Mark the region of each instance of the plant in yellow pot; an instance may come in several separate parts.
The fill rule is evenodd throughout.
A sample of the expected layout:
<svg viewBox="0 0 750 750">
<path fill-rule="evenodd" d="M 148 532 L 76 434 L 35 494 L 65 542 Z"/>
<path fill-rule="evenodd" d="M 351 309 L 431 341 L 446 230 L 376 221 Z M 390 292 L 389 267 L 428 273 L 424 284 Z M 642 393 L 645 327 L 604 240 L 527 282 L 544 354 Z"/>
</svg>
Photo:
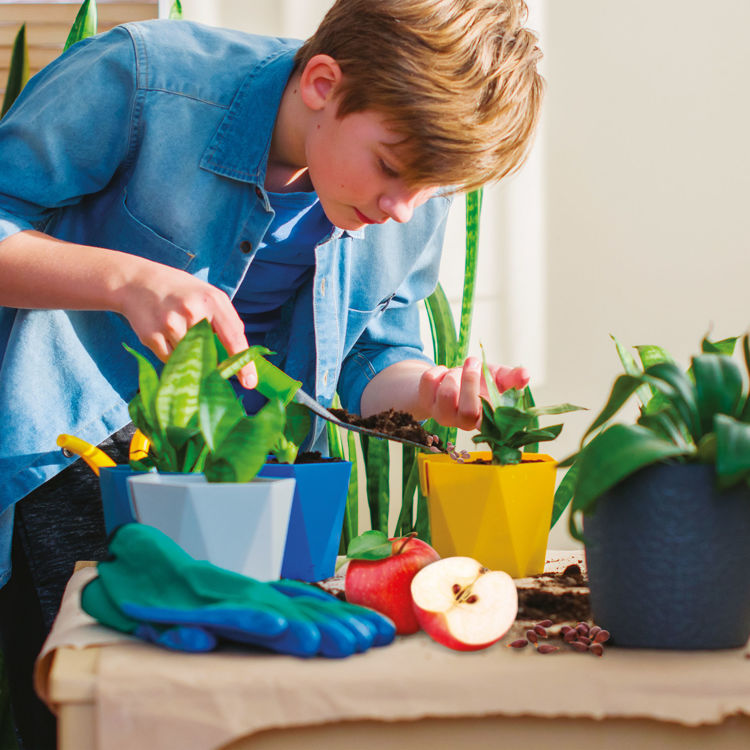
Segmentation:
<svg viewBox="0 0 750 750">
<path fill-rule="evenodd" d="M 486 367 L 484 372 L 489 398 L 482 402 L 483 414 L 480 432 L 471 439 L 477 444 L 486 443 L 491 450 L 470 453 L 467 459 L 457 461 L 449 455 L 424 453 L 419 456 L 420 485 L 428 500 L 432 545 L 442 557 L 467 556 L 478 560 L 489 569 L 505 571 L 514 578 L 543 573 L 548 536 L 552 518 L 557 464 L 551 456 L 534 452 L 538 443 L 555 439 L 562 431 L 562 424 L 540 428 L 537 417 L 565 413 L 583 408 L 569 404 L 546 407 L 535 407 L 529 393 L 513 389 L 500 393 Z"/>
</svg>

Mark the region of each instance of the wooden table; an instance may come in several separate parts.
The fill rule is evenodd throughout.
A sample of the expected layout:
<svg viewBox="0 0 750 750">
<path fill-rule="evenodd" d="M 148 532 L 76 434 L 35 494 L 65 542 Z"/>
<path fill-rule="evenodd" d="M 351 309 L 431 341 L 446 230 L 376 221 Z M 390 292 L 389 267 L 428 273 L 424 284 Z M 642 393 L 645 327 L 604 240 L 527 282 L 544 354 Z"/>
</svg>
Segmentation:
<svg viewBox="0 0 750 750">
<path fill-rule="evenodd" d="M 611 750 L 642 748 L 717 749 L 750 748 L 750 661 L 741 650 L 714 652 L 642 651 L 610 648 L 603 658 L 570 652 L 547 655 L 496 646 L 474 654 L 459 654 L 434 644 L 424 633 L 399 638 L 390 646 L 344 660 L 303 659 L 245 652 L 197 655 L 177 654 L 134 641 L 81 649 L 62 646 L 54 651 L 45 687 L 45 698 L 59 718 L 59 750 L 106 750 L 114 736 L 127 748 L 220 748 L 224 750 L 316 748 L 358 750 L 414 747 L 447 750 L 459 748 L 510 748 L 514 750 L 604 748 Z M 213 745 L 196 743 L 202 728 L 193 709 L 169 718 L 171 682 L 180 687 L 193 678 L 193 706 L 212 705 L 227 706 L 226 696 L 236 696 L 232 689 L 217 703 L 222 675 L 233 671 L 248 692 L 231 710 L 264 721 L 270 709 L 296 705 L 251 733 L 234 734 Z M 148 736 L 146 742 L 124 739 L 140 727 Z M 111 714 L 112 696 L 123 703 L 119 713 Z M 140 689 L 128 692 L 135 679 Z"/>
</svg>

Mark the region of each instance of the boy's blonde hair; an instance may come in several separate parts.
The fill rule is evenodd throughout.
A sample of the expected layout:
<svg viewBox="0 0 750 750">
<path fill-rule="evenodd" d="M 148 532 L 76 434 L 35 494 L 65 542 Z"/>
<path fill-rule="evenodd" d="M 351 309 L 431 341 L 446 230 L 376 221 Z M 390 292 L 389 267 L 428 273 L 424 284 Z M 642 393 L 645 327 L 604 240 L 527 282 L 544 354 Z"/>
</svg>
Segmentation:
<svg viewBox="0 0 750 750">
<path fill-rule="evenodd" d="M 333 56 L 344 73 L 338 94 L 338 117 L 371 109 L 385 114 L 390 127 L 404 136 L 399 155 L 405 160 L 401 175 L 412 186 L 448 186 L 464 191 L 504 177 L 521 166 L 528 152 L 539 115 L 544 83 L 536 67 L 542 55 L 536 34 L 523 27 L 529 13 L 524 0 L 337 0 L 317 30 L 298 51 L 294 64 L 298 71 L 317 53 Z"/>
</svg>

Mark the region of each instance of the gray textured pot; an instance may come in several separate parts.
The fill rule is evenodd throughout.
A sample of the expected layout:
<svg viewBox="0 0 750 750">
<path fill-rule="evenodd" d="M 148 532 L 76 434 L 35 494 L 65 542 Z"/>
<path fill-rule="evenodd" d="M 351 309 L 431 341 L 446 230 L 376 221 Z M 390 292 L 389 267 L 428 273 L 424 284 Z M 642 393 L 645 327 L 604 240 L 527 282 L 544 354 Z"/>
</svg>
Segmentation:
<svg viewBox="0 0 750 750">
<path fill-rule="evenodd" d="M 744 646 L 750 635 L 750 490 L 746 484 L 720 493 L 714 488 L 714 467 L 700 464 L 660 464 L 642 469 L 599 499 L 594 514 L 584 517 L 584 535 L 593 615 L 597 624 L 610 631 L 613 644 L 632 647 L 680 649 L 718 649 Z"/>
</svg>

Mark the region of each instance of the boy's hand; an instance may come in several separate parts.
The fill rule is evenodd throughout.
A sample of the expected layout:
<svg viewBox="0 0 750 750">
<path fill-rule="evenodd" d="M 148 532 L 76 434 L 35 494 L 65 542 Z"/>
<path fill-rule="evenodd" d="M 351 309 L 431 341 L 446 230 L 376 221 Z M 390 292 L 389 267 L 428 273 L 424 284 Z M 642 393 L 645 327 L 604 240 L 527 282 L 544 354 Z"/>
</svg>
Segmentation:
<svg viewBox="0 0 750 750">
<path fill-rule="evenodd" d="M 482 412 L 480 397 L 488 398 L 487 388 L 482 375 L 482 361 L 475 357 L 468 357 L 463 366 L 450 369 L 443 366 L 432 367 L 424 371 L 420 378 L 418 391 L 420 412 L 428 415 L 441 424 L 447 426 L 455 426 L 464 430 L 478 429 L 481 424 Z M 511 388 L 524 389 L 529 381 L 529 375 L 525 368 L 520 367 L 512 368 L 497 365 L 487 364 L 498 388 L 501 392 Z"/>
<path fill-rule="evenodd" d="M 190 327 L 204 318 L 208 320 L 230 356 L 240 352 L 248 347 L 243 324 L 230 299 L 222 290 L 183 271 L 158 263 L 148 262 L 139 268 L 123 289 L 121 310 L 142 343 L 150 349 L 162 362 L 166 360 Z M 257 384 L 257 372 L 254 364 L 250 363 L 237 374 L 244 388 L 254 388 Z"/>
</svg>

